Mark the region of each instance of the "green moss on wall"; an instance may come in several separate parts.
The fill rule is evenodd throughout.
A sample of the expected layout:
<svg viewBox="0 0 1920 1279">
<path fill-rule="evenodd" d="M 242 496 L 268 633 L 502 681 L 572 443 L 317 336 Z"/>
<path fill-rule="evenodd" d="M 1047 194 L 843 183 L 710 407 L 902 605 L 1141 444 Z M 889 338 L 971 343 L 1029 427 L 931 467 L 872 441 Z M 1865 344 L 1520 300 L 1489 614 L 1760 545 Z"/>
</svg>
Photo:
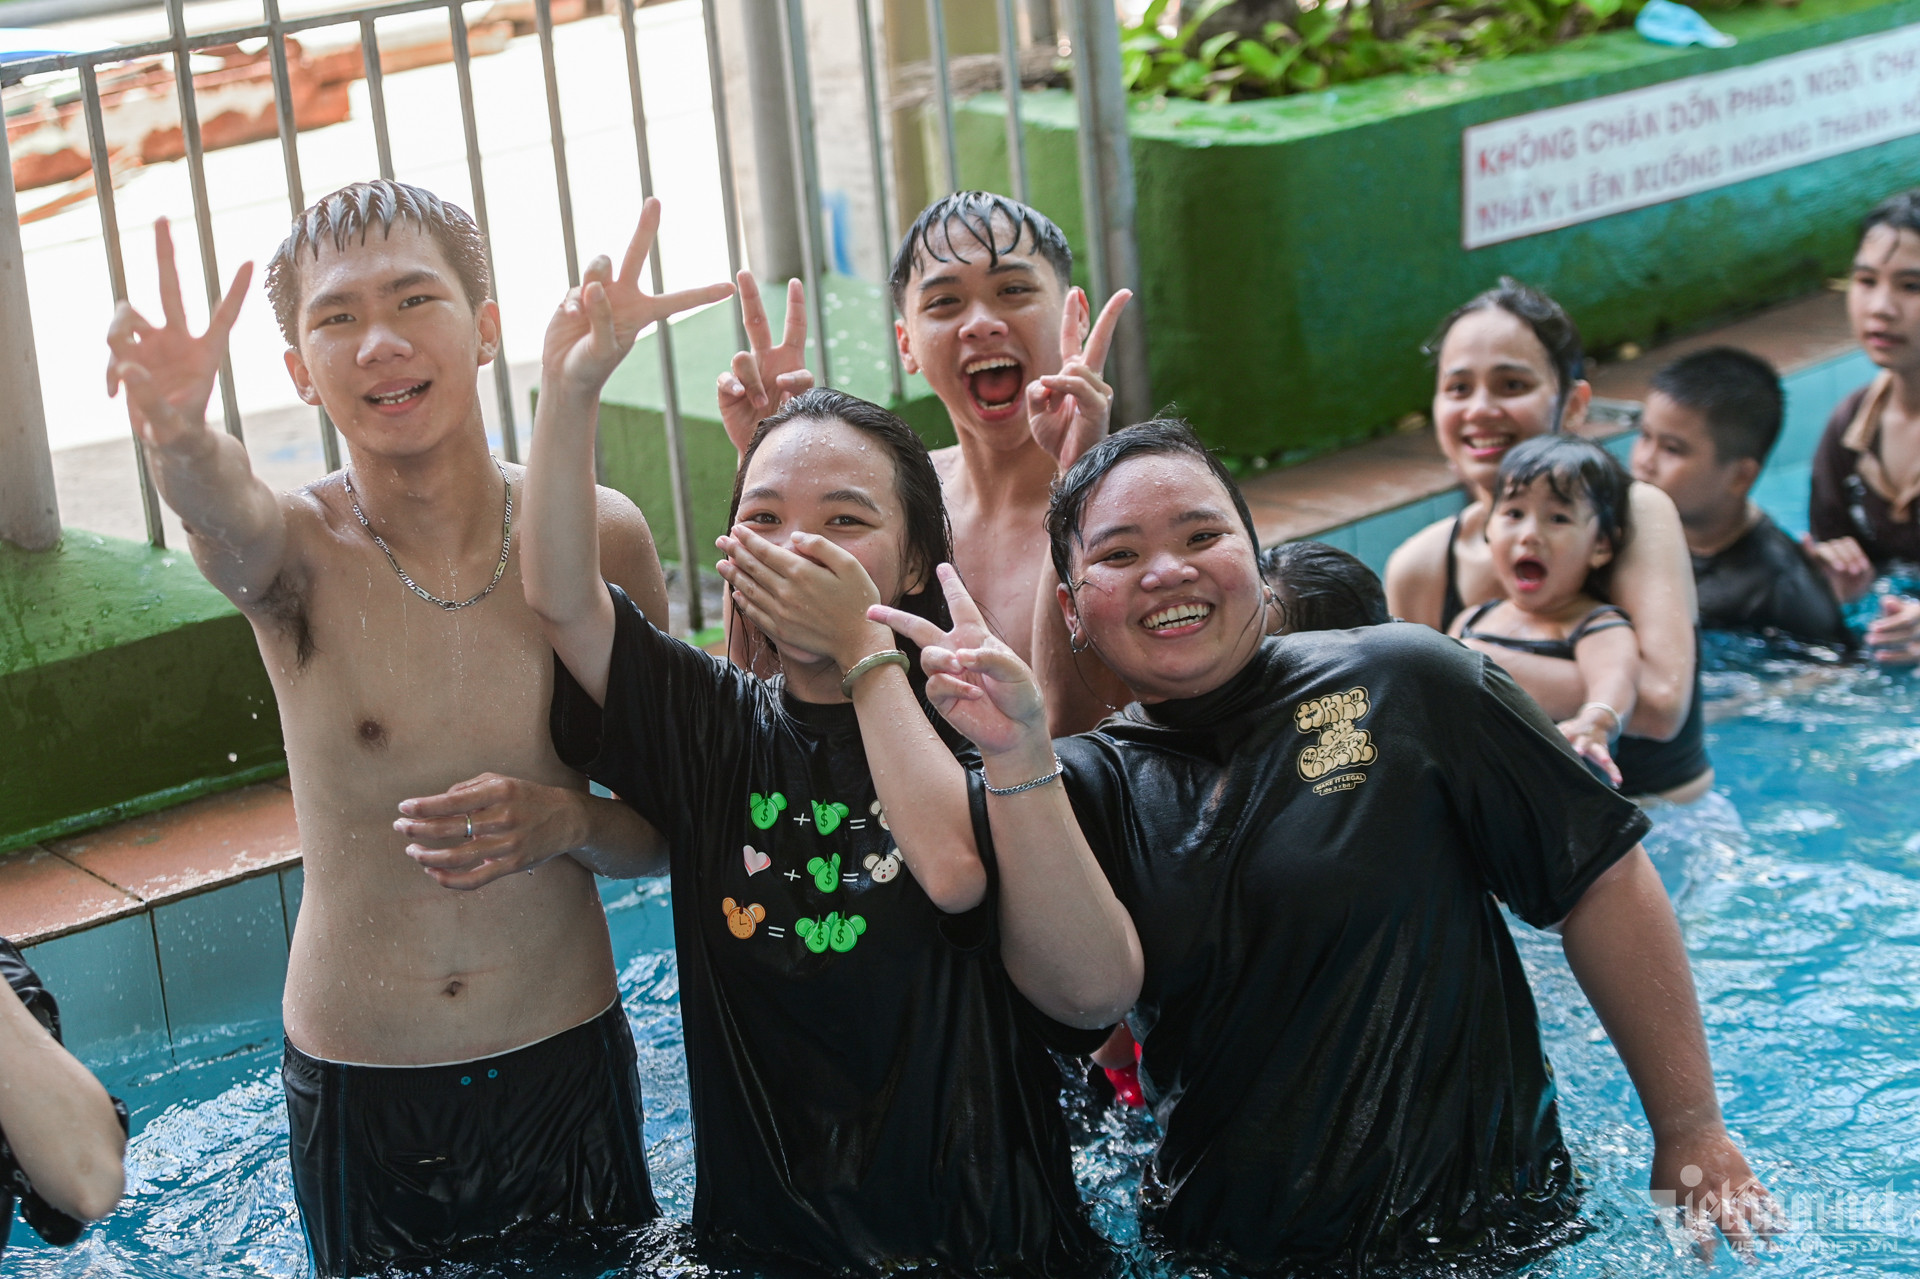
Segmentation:
<svg viewBox="0 0 1920 1279">
<path fill-rule="evenodd" d="M 34 554 L 0 543 L 0 813 L 0 851 L 286 771 L 274 697 L 247 622 L 203 579 L 187 555 L 69 529 L 57 550 Z"/>
<path fill-rule="evenodd" d="M 737 457 L 718 417 L 714 381 L 729 366 L 737 344 L 731 301 L 705 310 L 672 325 L 673 351 L 699 554 L 712 557 L 712 540 L 724 532 Z M 601 460 L 605 482 L 632 498 L 646 516 L 663 559 L 679 561 L 663 411 L 664 398 L 657 338 L 651 333 L 643 337 L 607 384 L 601 399 Z M 955 438 L 945 410 L 917 375 L 905 378 L 905 399 L 893 403 L 887 342 L 892 332 L 892 307 L 881 286 L 833 275 L 826 287 L 832 384 L 837 388 L 892 408 L 921 434 L 932 449 L 951 445 Z M 762 285 L 773 333 L 783 332 L 786 300 L 784 288 Z"/>
<path fill-rule="evenodd" d="M 1714 16 L 1741 43 L 1727 50 L 1665 49 L 1626 31 L 1596 36 L 1554 51 L 1468 67 L 1455 75 L 1389 76 L 1317 94 L 1220 106 L 1180 101 L 1137 104 L 1132 115 L 1138 237 L 1155 399 L 1181 410 L 1211 442 L 1235 454 L 1267 456 L 1317 450 L 1375 433 L 1431 396 L 1431 378 L 1418 348 L 1442 314 L 1507 273 L 1548 289 L 1574 313 L 1592 349 L 1653 340 L 1814 288 L 1845 266 L 1858 216 L 1886 193 L 1920 182 L 1920 136 L 1892 142 L 1694 196 L 1470 252 L 1461 248 L 1461 131 L 1476 124 L 1795 52 L 1920 21 L 1920 0 L 1808 0 L 1796 9 L 1765 7 Z M 1077 120 L 1070 95 L 1057 91 L 1023 94 L 1032 199 L 1079 243 L 1081 226 L 1073 141 Z M 1005 187 L 1004 102 L 986 95 L 968 102 L 957 118 L 966 183 Z"/>
</svg>

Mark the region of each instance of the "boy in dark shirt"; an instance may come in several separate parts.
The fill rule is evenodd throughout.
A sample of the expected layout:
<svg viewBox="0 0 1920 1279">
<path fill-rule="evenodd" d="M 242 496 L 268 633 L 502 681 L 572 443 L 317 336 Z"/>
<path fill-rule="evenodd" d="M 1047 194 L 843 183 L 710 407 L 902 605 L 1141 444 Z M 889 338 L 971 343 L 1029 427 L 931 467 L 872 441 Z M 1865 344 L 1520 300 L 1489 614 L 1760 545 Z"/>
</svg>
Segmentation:
<svg viewBox="0 0 1920 1279">
<path fill-rule="evenodd" d="M 1654 377 L 1631 458 L 1634 477 L 1662 489 L 1676 504 L 1692 559 L 1702 628 L 1781 633 L 1806 642 L 1848 647 L 1852 644 L 1839 605 L 1825 579 L 1803 550 L 1748 498 L 1782 427 L 1783 395 L 1778 375 L 1764 359 L 1734 348 L 1718 347 L 1690 353 L 1665 367 Z"/>
<path fill-rule="evenodd" d="M 86 1222 L 106 1216 L 118 1202 L 123 1188 L 123 1155 L 128 1113 L 61 1044 L 58 1005 L 16 947 L 0 937 L 0 1252 L 10 1236 L 16 1198 L 28 1223 L 49 1243 L 63 1247 L 77 1240 Z"/>
</svg>

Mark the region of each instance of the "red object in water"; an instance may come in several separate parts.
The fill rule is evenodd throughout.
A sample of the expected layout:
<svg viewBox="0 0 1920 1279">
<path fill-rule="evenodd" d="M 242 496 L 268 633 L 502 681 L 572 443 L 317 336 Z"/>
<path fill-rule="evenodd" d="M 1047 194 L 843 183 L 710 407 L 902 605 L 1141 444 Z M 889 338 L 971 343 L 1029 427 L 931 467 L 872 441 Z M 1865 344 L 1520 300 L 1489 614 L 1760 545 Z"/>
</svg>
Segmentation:
<svg viewBox="0 0 1920 1279">
<path fill-rule="evenodd" d="M 1131 1064 L 1119 1069 L 1103 1068 L 1115 1092 L 1117 1099 L 1130 1107 L 1138 1108 L 1145 1106 L 1145 1099 L 1139 1082 L 1137 1064 Z"/>
</svg>

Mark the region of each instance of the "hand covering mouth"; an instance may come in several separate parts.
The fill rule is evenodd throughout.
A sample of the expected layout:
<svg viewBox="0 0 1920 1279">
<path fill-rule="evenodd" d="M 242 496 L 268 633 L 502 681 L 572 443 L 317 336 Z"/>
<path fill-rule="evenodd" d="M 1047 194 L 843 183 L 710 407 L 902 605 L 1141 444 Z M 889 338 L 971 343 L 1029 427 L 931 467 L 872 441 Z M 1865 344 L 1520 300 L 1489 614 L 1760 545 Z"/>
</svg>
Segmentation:
<svg viewBox="0 0 1920 1279">
<path fill-rule="evenodd" d="M 1013 406 L 1021 394 L 1025 384 L 1023 365 L 1010 356 L 992 356 L 969 361 L 963 368 L 970 394 L 977 404 L 989 411 L 1000 411 Z"/>
</svg>

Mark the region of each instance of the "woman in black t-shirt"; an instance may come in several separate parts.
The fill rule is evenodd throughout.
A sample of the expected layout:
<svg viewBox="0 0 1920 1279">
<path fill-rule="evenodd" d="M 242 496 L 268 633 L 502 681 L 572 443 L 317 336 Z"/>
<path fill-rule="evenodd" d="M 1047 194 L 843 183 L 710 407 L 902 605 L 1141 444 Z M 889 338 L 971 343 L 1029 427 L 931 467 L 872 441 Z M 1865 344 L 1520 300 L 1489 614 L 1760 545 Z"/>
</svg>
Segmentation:
<svg viewBox="0 0 1920 1279">
<path fill-rule="evenodd" d="M 525 495 L 524 583 L 558 656 L 551 728 L 560 757 L 614 790 L 666 837 L 697 1163 L 693 1225 L 723 1245 L 852 1274 L 940 1264 L 967 1273 L 1082 1274 L 1105 1261 L 1075 1188 L 1048 1039 L 1085 1051 L 1132 1001 L 1141 972 L 1137 941 L 1057 790 L 1026 803 L 991 797 L 936 732 L 890 631 L 865 615 L 884 601 L 948 622 L 934 570 L 952 554 L 937 476 L 918 436 L 887 410 L 835 391 L 806 391 L 761 422 L 739 465 L 723 566 L 736 616 L 769 640 L 780 674 L 767 680 L 665 635 L 600 575 L 594 526 L 592 416 L 600 386 L 630 341 L 616 310 L 638 283 L 611 279 L 603 261 L 553 320 Z M 981 735 L 988 779 L 1048 749 L 1039 697 L 1030 684 L 994 690 L 1022 723 L 998 740 Z M 977 617 L 962 619 L 962 633 L 985 639 Z"/>
<path fill-rule="evenodd" d="M 0 940 L 0 1090 L 0 1252 L 5 1249 L 18 1199 L 25 1219 L 50 1245 L 65 1246 L 78 1239 L 86 1222 L 105 1217 L 117 1205 L 123 1189 L 126 1111 L 61 1044 L 59 1011 L 54 999 L 11 941 Z"/>
<path fill-rule="evenodd" d="M 1577 1182 L 1560 1131 L 1535 1008 L 1499 903 L 1535 926 L 1562 928 L 1567 957 L 1629 1068 L 1657 1137 L 1651 1186 L 1701 1207 L 1699 1186 L 1730 1195 L 1709 1214 L 1738 1243 L 1764 1228 L 1768 1201 L 1722 1123 L 1684 947 L 1660 880 L 1637 843 L 1647 818 L 1590 776 L 1553 725 L 1497 665 L 1426 628 L 1401 624 L 1275 637 L 1251 519 L 1238 489 L 1182 423 L 1147 423 L 1098 443 L 1058 483 L 1048 522 L 1061 604 L 1076 644 L 1093 647 L 1139 700 L 1094 732 L 1056 742 L 1080 825 L 1137 925 L 1146 956 L 1146 982 L 1130 1020 L 1143 1048 L 1140 1075 L 1164 1134 L 1143 1187 L 1143 1224 L 1176 1252 L 1241 1271 L 1496 1259 L 1509 1265 L 1572 1234 Z M 957 660 L 924 621 L 894 618 L 941 672 Z"/>
</svg>

